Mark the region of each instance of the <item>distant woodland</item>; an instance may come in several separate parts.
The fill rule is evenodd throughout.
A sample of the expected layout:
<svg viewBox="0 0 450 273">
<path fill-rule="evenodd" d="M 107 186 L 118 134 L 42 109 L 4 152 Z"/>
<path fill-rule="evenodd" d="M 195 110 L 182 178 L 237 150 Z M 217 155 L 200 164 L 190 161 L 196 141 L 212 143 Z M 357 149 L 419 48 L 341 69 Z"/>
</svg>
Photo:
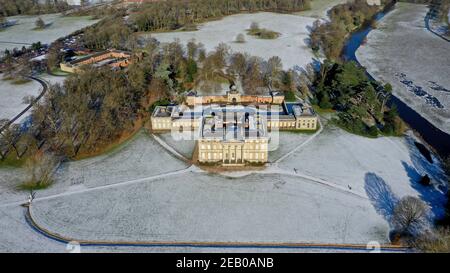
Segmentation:
<svg viewBox="0 0 450 273">
<path fill-rule="evenodd" d="M 268 1 L 260 0 L 192 0 L 188 1 L 178 0 L 168 0 L 168 1 L 148 3 L 143 6 L 132 16 L 132 20 L 139 31 L 166 30 L 176 29 L 186 25 L 201 22 L 213 18 L 217 18 L 242 12 L 255 12 L 262 11 L 285 12 L 295 12 L 310 9 L 310 0 L 272 0 Z"/>
<path fill-rule="evenodd" d="M 86 29 L 84 39 L 86 47 L 94 49 L 104 49 L 110 47 L 125 49 L 132 49 L 136 41 L 132 34 L 139 31 L 151 31 L 170 30 L 195 28 L 196 23 L 219 18 L 225 16 L 243 12 L 271 11 L 276 12 L 293 12 L 310 9 L 310 0 L 272 0 L 268 1 L 256 0 L 191 0 L 187 1 L 175 0 L 169 0 L 167 1 L 146 3 L 132 10 L 130 17 L 124 22 L 123 18 L 126 14 L 125 10 L 116 10 L 99 23 Z"/>
<path fill-rule="evenodd" d="M 0 17 L 2 16 L 27 15 L 31 15 L 61 12 L 67 10 L 69 7 L 67 3 L 63 1 L 51 0 L 42 1 L 34 0 L 0 0 Z"/>
</svg>

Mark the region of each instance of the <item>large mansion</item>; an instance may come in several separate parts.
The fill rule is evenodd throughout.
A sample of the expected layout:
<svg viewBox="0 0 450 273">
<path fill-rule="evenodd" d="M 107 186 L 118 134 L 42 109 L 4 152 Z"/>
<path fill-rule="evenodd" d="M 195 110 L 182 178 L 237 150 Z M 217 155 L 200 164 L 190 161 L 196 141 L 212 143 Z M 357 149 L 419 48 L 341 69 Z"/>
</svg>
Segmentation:
<svg viewBox="0 0 450 273">
<path fill-rule="evenodd" d="M 253 164 L 261 164 L 268 161 L 268 146 L 271 139 L 270 133 L 279 130 L 317 130 L 318 117 L 310 107 L 300 103 L 287 103 L 281 93 L 272 92 L 268 95 L 262 96 L 242 95 L 234 89 L 221 96 L 199 96 L 194 93 L 188 94 L 185 105 L 159 106 L 154 109 L 151 117 L 152 129 L 156 131 L 171 131 L 173 136 L 198 140 L 198 162 L 203 163 L 219 163 L 226 166 Z"/>
</svg>

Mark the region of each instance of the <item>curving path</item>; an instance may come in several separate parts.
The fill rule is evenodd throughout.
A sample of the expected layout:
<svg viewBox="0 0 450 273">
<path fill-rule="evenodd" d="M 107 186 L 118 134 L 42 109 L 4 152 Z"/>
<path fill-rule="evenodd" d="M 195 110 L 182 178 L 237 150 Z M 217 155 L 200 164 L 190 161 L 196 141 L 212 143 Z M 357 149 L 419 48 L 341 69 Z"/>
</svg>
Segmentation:
<svg viewBox="0 0 450 273">
<path fill-rule="evenodd" d="M 43 89 L 39 96 L 35 98 L 35 100 L 30 104 L 27 107 L 14 117 L 1 127 L 0 128 L 0 133 L 12 124 L 27 112 L 31 109 L 36 102 L 37 102 L 44 96 L 48 89 L 49 84 L 44 80 L 40 78 L 33 76 L 28 76 L 29 79 L 36 81 L 41 84 Z"/>
</svg>

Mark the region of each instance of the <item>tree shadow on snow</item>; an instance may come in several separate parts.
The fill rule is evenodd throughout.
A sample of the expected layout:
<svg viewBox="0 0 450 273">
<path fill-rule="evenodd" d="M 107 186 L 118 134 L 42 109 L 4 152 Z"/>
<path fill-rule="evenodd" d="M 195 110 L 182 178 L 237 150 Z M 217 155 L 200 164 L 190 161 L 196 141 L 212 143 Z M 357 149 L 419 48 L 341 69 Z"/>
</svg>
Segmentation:
<svg viewBox="0 0 450 273">
<path fill-rule="evenodd" d="M 371 202 L 378 214 L 382 215 L 391 226 L 391 219 L 396 205 L 399 199 L 393 192 L 388 184 L 384 180 L 384 179 L 374 173 L 369 172 L 365 174 L 365 190 Z"/>
<path fill-rule="evenodd" d="M 414 143 L 414 139 L 411 137 L 407 137 L 406 139 L 409 150 L 412 165 L 402 160 L 402 164 L 407 174 L 412 187 L 418 192 L 420 198 L 429 205 L 432 213 L 430 217 L 438 219 L 442 218 L 445 214 L 445 207 L 447 200 L 446 194 L 448 189 L 446 181 L 446 176 L 438 159 L 432 154 L 433 159 L 433 163 L 430 163 L 426 158 L 419 150 Z M 424 175 L 428 175 L 431 180 L 431 185 L 423 185 L 419 182 Z"/>
</svg>

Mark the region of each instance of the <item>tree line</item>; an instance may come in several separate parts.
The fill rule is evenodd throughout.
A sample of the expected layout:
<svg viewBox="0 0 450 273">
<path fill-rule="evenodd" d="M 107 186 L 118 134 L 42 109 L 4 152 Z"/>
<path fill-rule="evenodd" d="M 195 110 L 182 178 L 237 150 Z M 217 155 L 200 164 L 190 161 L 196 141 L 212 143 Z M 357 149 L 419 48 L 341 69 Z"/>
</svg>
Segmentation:
<svg viewBox="0 0 450 273">
<path fill-rule="evenodd" d="M 65 1 L 51 0 L 40 1 L 38 0 L 0 0 L 0 17 L 3 16 L 27 15 L 31 15 L 51 13 L 55 13 L 62 12 L 69 9 L 69 5 Z"/>
<path fill-rule="evenodd" d="M 151 2 L 140 6 L 136 12 L 132 14 L 131 19 L 138 31 L 169 30 L 177 29 L 188 24 L 193 24 L 207 20 L 243 12 L 271 11 L 278 12 L 293 12 L 305 10 L 310 8 L 310 0 L 191 0 L 187 1 L 179 0 L 169 0 L 165 1 Z"/>
</svg>

